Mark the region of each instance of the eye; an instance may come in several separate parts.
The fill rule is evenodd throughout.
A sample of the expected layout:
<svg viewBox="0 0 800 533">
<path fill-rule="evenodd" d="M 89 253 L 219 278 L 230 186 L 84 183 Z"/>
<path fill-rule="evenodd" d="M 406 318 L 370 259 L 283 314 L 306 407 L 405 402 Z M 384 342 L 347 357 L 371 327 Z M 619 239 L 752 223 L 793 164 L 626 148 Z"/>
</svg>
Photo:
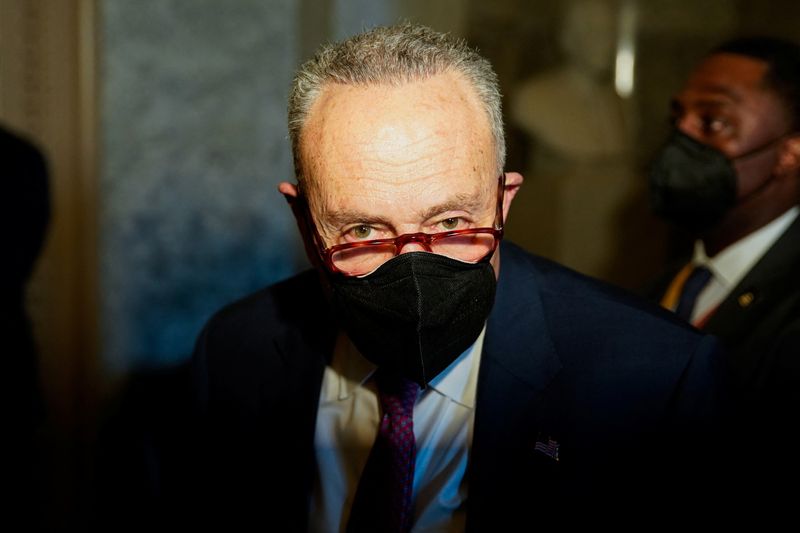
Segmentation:
<svg viewBox="0 0 800 533">
<path fill-rule="evenodd" d="M 726 118 L 717 116 L 705 116 L 701 118 L 701 125 L 703 133 L 707 135 L 716 135 L 725 132 L 730 127 L 730 123 Z"/>
<path fill-rule="evenodd" d="M 449 231 L 457 229 L 459 225 L 461 219 L 457 217 L 452 217 L 443 220 L 440 224 L 444 230 Z"/>
<path fill-rule="evenodd" d="M 369 238 L 374 230 L 370 226 L 362 224 L 354 227 L 350 229 L 347 233 L 355 239 L 362 240 Z"/>
</svg>

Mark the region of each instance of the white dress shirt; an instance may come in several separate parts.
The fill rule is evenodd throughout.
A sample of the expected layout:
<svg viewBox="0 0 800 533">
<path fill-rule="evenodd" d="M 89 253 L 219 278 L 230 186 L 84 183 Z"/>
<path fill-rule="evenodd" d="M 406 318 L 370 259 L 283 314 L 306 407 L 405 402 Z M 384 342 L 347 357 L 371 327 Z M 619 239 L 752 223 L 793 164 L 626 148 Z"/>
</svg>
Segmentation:
<svg viewBox="0 0 800 533">
<path fill-rule="evenodd" d="M 726 248 L 712 258 L 707 257 L 703 241 L 696 241 L 692 260 L 693 264 L 706 266 L 712 272 L 712 277 L 698 297 L 690 319 L 693 324 L 698 324 L 724 300 L 734 288 L 782 235 L 800 213 L 800 207 L 795 206 L 773 221 Z"/>
<path fill-rule="evenodd" d="M 416 458 L 413 484 L 414 532 L 455 532 L 464 530 L 467 483 L 465 475 L 472 436 L 477 380 L 485 328 L 476 342 L 428 385 L 420 394 L 414 407 L 413 420 L 416 449 Z M 358 352 L 346 335 L 341 334 L 337 340 L 331 365 L 325 368 L 320 397 L 315 433 L 317 476 L 312 496 L 309 527 L 312 532 L 344 532 L 360 477 L 377 434 L 380 412 L 376 386 L 372 377 L 375 367 Z"/>
</svg>

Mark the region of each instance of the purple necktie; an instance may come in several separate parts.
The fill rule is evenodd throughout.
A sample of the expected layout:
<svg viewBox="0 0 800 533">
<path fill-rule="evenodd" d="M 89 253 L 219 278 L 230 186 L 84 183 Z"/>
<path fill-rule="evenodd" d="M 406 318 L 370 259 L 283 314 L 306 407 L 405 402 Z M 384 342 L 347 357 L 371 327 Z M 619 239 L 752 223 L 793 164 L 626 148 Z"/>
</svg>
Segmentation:
<svg viewBox="0 0 800 533">
<path fill-rule="evenodd" d="M 358 485 L 347 528 L 347 532 L 410 532 L 413 517 L 412 494 L 416 448 L 413 427 L 413 408 L 420 388 L 415 382 L 378 371 L 376 377 L 382 411 L 382 416 L 377 436 Z"/>
</svg>

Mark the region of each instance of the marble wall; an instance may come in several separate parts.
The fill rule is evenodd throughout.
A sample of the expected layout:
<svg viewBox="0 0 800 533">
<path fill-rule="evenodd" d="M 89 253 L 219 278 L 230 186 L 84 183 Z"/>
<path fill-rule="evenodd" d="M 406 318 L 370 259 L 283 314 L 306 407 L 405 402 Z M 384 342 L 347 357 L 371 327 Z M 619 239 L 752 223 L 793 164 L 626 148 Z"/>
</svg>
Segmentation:
<svg viewBox="0 0 800 533">
<path fill-rule="evenodd" d="M 321 42 L 341 38 L 372 25 L 389 23 L 398 16 L 397 1 L 339 0 L 168 0 L 148 1 L 104 0 L 99 2 L 101 154 L 99 189 L 101 358 L 110 375 L 184 362 L 202 325 L 217 308 L 308 266 L 290 211 L 276 189 L 278 182 L 293 177 L 286 125 L 286 98 L 293 71 Z"/>
<path fill-rule="evenodd" d="M 297 3 L 291 0 L 221 2 L 214 0 L 139 2 L 108 0 L 101 3 L 101 35 L 102 153 L 100 188 L 102 356 L 112 373 L 180 361 L 189 353 L 199 329 L 216 308 L 265 284 L 288 276 L 303 266 L 302 253 L 287 206 L 274 187 L 292 174 L 285 122 L 286 92 L 296 60 L 294 35 Z"/>
</svg>

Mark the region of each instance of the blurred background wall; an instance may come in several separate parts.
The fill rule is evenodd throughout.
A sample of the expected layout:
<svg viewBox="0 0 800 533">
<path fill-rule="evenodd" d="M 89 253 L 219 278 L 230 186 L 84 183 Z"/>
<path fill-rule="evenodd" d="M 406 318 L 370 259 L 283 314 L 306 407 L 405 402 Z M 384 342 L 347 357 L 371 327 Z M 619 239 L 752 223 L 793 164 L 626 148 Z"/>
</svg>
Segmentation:
<svg viewBox="0 0 800 533">
<path fill-rule="evenodd" d="M 100 7 L 101 158 L 99 175 L 100 279 L 103 297 L 99 300 L 103 362 L 112 373 L 179 362 L 190 353 L 194 337 L 210 314 L 224 303 L 298 271 L 302 264 L 302 251 L 296 244 L 290 213 L 273 184 L 291 174 L 291 158 L 284 125 L 288 81 L 298 56 L 296 39 L 297 2 L 287 1 L 265 2 L 255 0 L 220 2 L 213 0 L 139 2 L 105 0 Z"/>
<path fill-rule="evenodd" d="M 46 246 L 28 290 L 28 305 L 38 343 L 40 375 L 47 416 L 40 433 L 43 462 L 41 503 L 48 524 L 83 523 L 93 514 L 94 452 L 99 429 L 134 379 L 185 363 L 199 328 L 219 306 L 306 267 L 306 262 L 288 208 L 274 187 L 293 173 L 285 125 L 285 101 L 292 72 L 321 42 L 342 38 L 371 25 L 411 19 L 465 37 L 494 63 L 503 87 L 509 142 L 509 170 L 522 170 L 527 181 L 513 209 L 507 235 L 527 248 L 631 289 L 645 282 L 684 242 L 648 214 L 642 173 L 648 157 L 666 135 L 669 97 L 679 88 L 690 67 L 713 45 L 736 34 L 765 33 L 799 40 L 800 4 L 795 0 L 497 0 L 490 2 L 475 0 L 229 0 L 0 0 L 0 122 L 39 145 L 49 161 L 53 215 Z"/>
</svg>

